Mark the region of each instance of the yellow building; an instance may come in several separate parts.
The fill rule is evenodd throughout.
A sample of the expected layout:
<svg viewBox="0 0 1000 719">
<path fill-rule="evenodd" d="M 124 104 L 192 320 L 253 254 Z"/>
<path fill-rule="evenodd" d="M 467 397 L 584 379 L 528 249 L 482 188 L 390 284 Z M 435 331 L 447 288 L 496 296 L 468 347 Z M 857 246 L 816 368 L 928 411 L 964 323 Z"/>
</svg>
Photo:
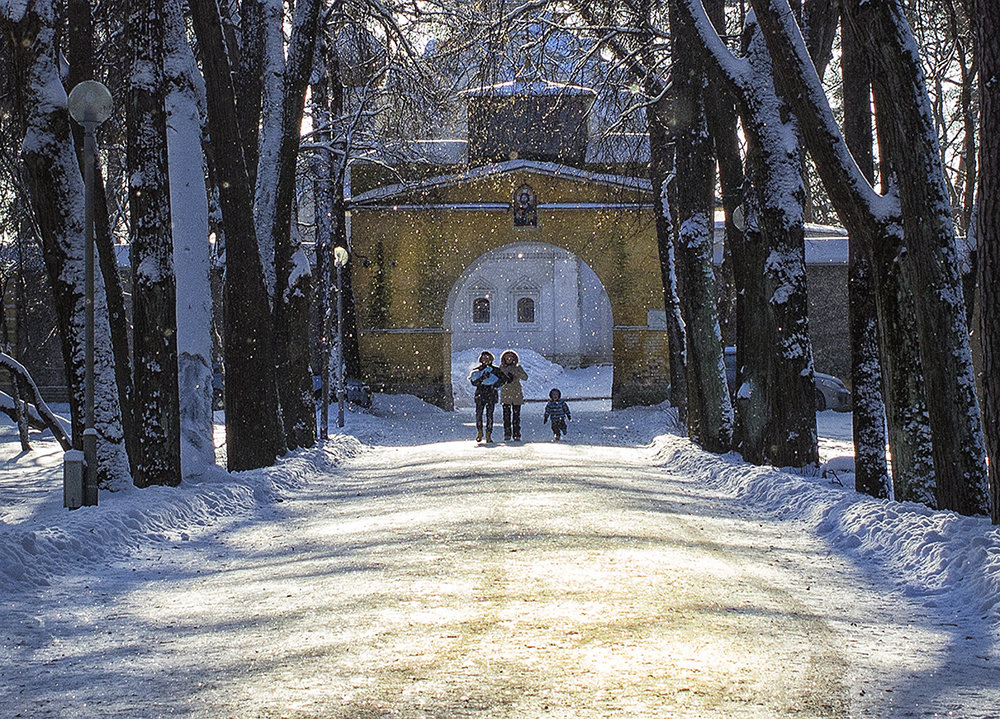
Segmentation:
<svg viewBox="0 0 1000 719">
<path fill-rule="evenodd" d="M 452 408 L 451 352 L 468 346 L 468 332 L 483 331 L 482 346 L 532 347 L 532 332 L 537 333 L 539 353 L 570 366 L 611 359 L 613 366 L 612 406 L 660 403 L 667 398 L 669 373 L 663 313 L 664 299 L 648 181 L 580 169 L 549 161 L 515 158 L 413 182 L 375 188 L 354 197 L 351 203 L 351 239 L 354 261 L 354 281 L 364 378 L 377 391 L 408 392 L 444 408 Z M 477 266 L 496 256 L 494 277 L 476 272 Z M 454 347 L 453 338 L 461 328 L 462 347 Z"/>
</svg>

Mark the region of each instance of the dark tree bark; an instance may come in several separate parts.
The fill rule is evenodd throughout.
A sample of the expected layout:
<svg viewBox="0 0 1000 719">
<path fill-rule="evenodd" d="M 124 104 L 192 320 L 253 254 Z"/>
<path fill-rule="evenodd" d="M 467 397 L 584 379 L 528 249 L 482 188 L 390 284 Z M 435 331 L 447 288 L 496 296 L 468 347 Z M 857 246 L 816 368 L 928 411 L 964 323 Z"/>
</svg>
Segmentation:
<svg viewBox="0 0 1000 719">
<path fill-rule="evenodd" d="M 224 292 L 224 351 L 227 374 L 225 395 L 228 467 L 233 471 L 269 466 L 285 450 L 284 435 L 279 415 L 273 356 L 271 314 L 261 266 L 252 206 L 252 193 L 240 135 L 234 87 L 217 3 L 213 0 L 194 0 L 190 5 L 201 52 L 208 102 L 208 116 L 226 239 L 226 268 Z"/>
<path fill-rule="evenodd" d="M 912 52 L 915 45 L 901 5 L 893 0 L 857 4 L 852 0 L 847 4 L 868 29 L 873 61 L 873 88 L 878 106 L 880 133 L 884 132 L 887 142 L 882 144 L 896 174 L 907 253 L 902 265 L 915 292 L 916 319 L 932 438 L 938 506 L 965 514 L 986 513 L 988 506 L 985 446 L 966 326 L 965 310 L 949 196 L 945 181 L 919 57 Z"/>
<path fill-rule="evenodd" d="M 742 227 L 736 218 L 743 210 L 745 177 L 739 142 L 737 109 L 732 94 L 726 90 L 728 84 L 715 68 L 709 67 L 709 84 L 713 91 L 706 93 L 707 122 L 718 165 L 722 204 L 725 217 L 723 262 L 718 271 L 717 281 L 720 295 L 719 319 L 724 345 L 738 345 L 736 325 L 740 312 L 737 308 L 741 303 L 736 291 L 731 247 L 740 246 L 744 240 Z M 704 4 L 708 17 L 718 32 L 725 33 L 725 0 L 707 0 Z"/>
<path fill-rule="evenodd" d="M 309 363 L 308 341 L 309 333 L 309 291 L 292 285 L 302 281 L 301 271 L 292 272 L 304 264 L 293 259 L 299 250 L 292 240 L 291 226 L 295 186 L 295 175 L 304 109 L 305 94 L 313 64 L 319 4 L 318 0 L 300 0 L 296 5 L 293 29 L 284 76 L 284 90 L 281 139 L 278 157 L 279 164 L 274 206 L 273 237 L 276 286 L 274 296 L 274 351 L 279 387 L 279 395 L 287 446 L 291 448 L 310 446 L 315 443 L 315 409 L 312 397 L 312 376 Z"/>
<path fill-rule="evenodd" d="M 885 405 L 883 401 L 881 368 L 879 358 L 880 336 L 871 258 L 873 249 L 866 243 L 867 235 L 861 234 L 849 238 L 849 278 L 848 282 L 853 402 L 853 436 L 855 451 L 855 488 L 859 491 L 880 498 L 888 497 L 891 489 L 885 450 L 886 434 Z M 842 27 L 842 68 L 845 141 L 860 169 L 870 184 L 874 184 L 874 162 L 869 73 L 862 48 L 851 24 L 845 22 Z"/>
<path fill-rule="evenodd" d="M 19 22 L 5 27 L 12 39 L 17 110 L 25 134 L 21 152 L 25 183 L 29 192 L 57 317 L 70 400 L 74 447 L 82 448 L 84 393 L 85 318 L 84 273 L 84 185 L 73 145 L 66 96 L 57 91 L 61 86 L 56 59 L 55 36 L 56 17 L 50 0 L 36 0 L 27 4 Z M 95 427 L 97 431 L 98 481 L 105 488 L 128 474 L 116 388 L 113 383 L 112 354 L 108 339 L 106 305 L 103 299 L 103 284 L 97 276 L 95 286 Z"/>
<path fill-rule="evenodd" d="M 686 333 L 681 311 L 674 247 L 673 214 L 671 210 L 669 179 L 673 172 L 673 150 L 668 127 L 670 109 L 662 87 L 649 87 L 650 94 L 659 95 L 659 100 L 647 106 L 646 113 L 650 147 L 650 176 L 653 193 L 657 240 L 664 293 L 664 305 L 666 316 L 670 374 L 670 404 L 678 408 L 679 421 L 688 423 L 688 397 Z"/>
<path fill-rule="evenodd" d="M 980 111 L 980 163 L 977 217 L 978 263 L 980 298 L 980 333 L 984 365 L 982 378 L 983 414 L 987 447 L 990 460 L 990 482 L 991 518 L 994 524 L 1000 524 L 1000 0 L 972 0 L 972 18 L 976 33 L 976 47 L 979 65 Z"/>
<path fill-rule="evenodd" d="M 886 105 L 886 121 L 879 123 L 881 144 L 899 184 L 899 204 L 891 197 L 878 197 L 857 169 L 832 118 L 823 90 L 797 38 L 789 8 L 783 0 L 754 0 L 789 98 L 803 119 L 803 128 L 833 201 L 850 232 L 870 232 L 873 237 L 897 236 L 900 215 L 907 247 L 901 263 L 906 286 L 913 288 L 922 365 L 926 383 L 933 450 L 938 506 L 966 513 L 982 511 L 985 505 L 984 456 L 963 315 L 949 211 L 919 67 L 919 60 L 905 50 L 913 44 L 898 7 L 889 1 L 865 5 L 865 15 L 848 2 L 847 15 L 862 23 L 881 57 L 873 73 L 877 112 Z M 875 261 L 876 272 L 889 263 Z M 930 445 L 925 440 L 914 445 L 919 449 Z M 919 375 L 910 376 L 908 381 L 919 381 Z"/>
<path fill-rule="evenodd" d="M 130 237 L 133 284 L 133 334 L 138 446 L 139 454 L 134 479 L 136 486 L 165 485 L 177 486 L 181 482 L 178 364 L 176 337 L 176 293 L 173 266 L 166 126 L 163 34 L 163 8 L 160 0 L 138 0 L 129 5 L 127 24 L 132 65 L 127 110 L 127 168 L 129 178 Z"/>
<path fill-rule="evenodd" d="M 240 6 L 239 41 L 237 46 L 236 33 L 232 33 L 227 44 L 233 53 L 232 61 L 237 70 L 236 99 L 239 112 L 240 130 L 251 190 L 256 187 L 264 71 L 264 25 L 263 8 L 260 0 L 242 0 Z M 234 45 L 239 47 L 239 52 L 235 52 Z"/>
<path fill-rule="evenodd" d="M 746 304 L 738 326 L 739 362 L 743 371 L 742 383 L 737 393 L 737 446 L 747 461 L 797 467 L 818 464 L 811 343 L 808 334 L 802 204 L 804 200 L 795 118 L 777 97 L 770 61 L 757 25 L 749 21 L 745 32 L 747 57 L 737 59 L 723 44 L 699 0 L 677 0 L 684 22 L 691 23 L 706 54 L 736 95 L 748 141 L 748 176 L 750 187 L 745 200 L 746 231 L 742 245 L 732 248 L 737 289 Z"/>
<path fill-rule="evenodd" d="M 314 200 L 315 241 L 314 308 L 318 326 L 316 333 L 318 339 L 319 357 L 314 370 L 321 379 L 321 406 L 320 439 L 328 438 L 330 393 L 330 362 L 333 320 L 331 310 L 331 275 L 335 217 L 334 198 L 336 187 L 335 161 L 333 157 L 334 113 L 330 87 L 335 70 L 331 70 L 326 43 L 320 37 L 314 76 L 315 80 L 311 87 L 312 119 L 314 127 L 314 140 L 317 145 L 310 160 Z"/>
<path fill-rule="evenodd" d="M 705 76 L 690 27 L 679 20 L 675 2 L 670 2 L 673 67 L 672 93 L 675 129 L 677 191 L 675 219 L 677 236 L 677 265 L 682 276 L 684 290 L 681 300 L 687 335 L 688 434 L 708 451 L 725 452 L 731 448 L 733 416 L 725 374 L 721 336 L 718 319 L 717 291 L 713 269 L 715 162 L 705 116 Z"/>
</svg>

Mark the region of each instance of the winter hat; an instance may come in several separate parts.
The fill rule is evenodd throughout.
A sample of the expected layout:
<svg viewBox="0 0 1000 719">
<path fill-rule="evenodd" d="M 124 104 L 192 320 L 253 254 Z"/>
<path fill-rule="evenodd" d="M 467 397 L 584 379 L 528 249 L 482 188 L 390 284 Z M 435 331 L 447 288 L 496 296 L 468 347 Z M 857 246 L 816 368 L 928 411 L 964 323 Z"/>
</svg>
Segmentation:
<svg viewBox="0 0 1000 719">
<path fill-rule="evenodd" d="M 506 363 L 509 358 L 513 357 L 513 364 L 517 364 L 519 361 L 519 357 L 515 351 L 511 350 L 507 350 L 502 353 L 500 361 L 502 365 Z"/>
</svg>

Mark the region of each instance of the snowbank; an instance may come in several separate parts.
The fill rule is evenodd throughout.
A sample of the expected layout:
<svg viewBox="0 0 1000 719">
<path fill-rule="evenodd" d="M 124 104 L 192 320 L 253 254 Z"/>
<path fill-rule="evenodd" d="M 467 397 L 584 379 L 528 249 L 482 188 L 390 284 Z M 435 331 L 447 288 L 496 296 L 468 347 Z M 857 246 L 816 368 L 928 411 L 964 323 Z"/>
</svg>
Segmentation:
<svg viewBox="0 0 1000 719">
<path fill-rule="evenodd" d="M 99 560 L 124 558 L 140 546 L 189 540 L 190 534 L 215 523 L 222 518 L 246 514 L 275 501 L 323 474 L 328 474 L 338 462 L 360 450 L 361 445 L 354 437 L 339 435 L 322 447 L 293 454 L 267 469 L 230 474 L 218 467 L 213 467 L 197 481 L 185 480 L 179 488 L 153 487 L 140 490 L 131 486 L 119 492 L 102 492 L 98 509 L 68 511 L 62 507 L 61 484 L 61 453 L 49 452 L 45 482 L 47 495 L 24 520 L 14 524 L 6 524 L 0 518 L 0 586 L 5 594 L 48 585 L 53 576 L 88 572 L 88 565 Z M 3 479 L 5 484 L 27 479 L 15 477 Z"/>
<path fill-rule="evenodd" d="M 921 599 L 925 606 L 948 608 L 963 616 L 985 618 L 995 626 L 1000 626 L 1000 528 L 993 527 L 986 516 L 966 517 L 945 511 L 935 511 L 918 504 L 874 499 L 852 490 L 853 478 L 843 487 L 820 475 L 810 477 L 778 469 L 745 464 L 737 454 L 718 456 L 701 451 L 681 436 L 663 435 L 654 442 L 654 462 L 674 474 L 687 475 L 694 482 L 708 484 L 741 500 L 746 507 L 774 518 L 807 523 L 835 549 L 859 564 L 888 575 L 904 595 Z"/>
</svg>

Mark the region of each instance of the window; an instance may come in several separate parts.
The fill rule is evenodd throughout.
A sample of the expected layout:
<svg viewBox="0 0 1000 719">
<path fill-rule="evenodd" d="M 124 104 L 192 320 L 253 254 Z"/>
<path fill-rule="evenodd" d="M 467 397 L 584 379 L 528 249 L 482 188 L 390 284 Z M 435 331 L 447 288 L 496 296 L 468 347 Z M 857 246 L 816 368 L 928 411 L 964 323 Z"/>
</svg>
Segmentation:
<svg viewBox="0 0 1000 719">
<path fill-rule="evenodd" d="M 472 311 L 472 317 L 473 323 L 482 324 L 488 324 L 490 321 L 490 302 L 489 298 L 484 297 L 480 297 L 473 300 Z"/>
<path fill-rule="evenodd" d="M 523 297 L 517 300 L 517 319 L 518 323 L 535 323 L 535 303 L 533 299 L 528 297 Z"/>
</svg>

